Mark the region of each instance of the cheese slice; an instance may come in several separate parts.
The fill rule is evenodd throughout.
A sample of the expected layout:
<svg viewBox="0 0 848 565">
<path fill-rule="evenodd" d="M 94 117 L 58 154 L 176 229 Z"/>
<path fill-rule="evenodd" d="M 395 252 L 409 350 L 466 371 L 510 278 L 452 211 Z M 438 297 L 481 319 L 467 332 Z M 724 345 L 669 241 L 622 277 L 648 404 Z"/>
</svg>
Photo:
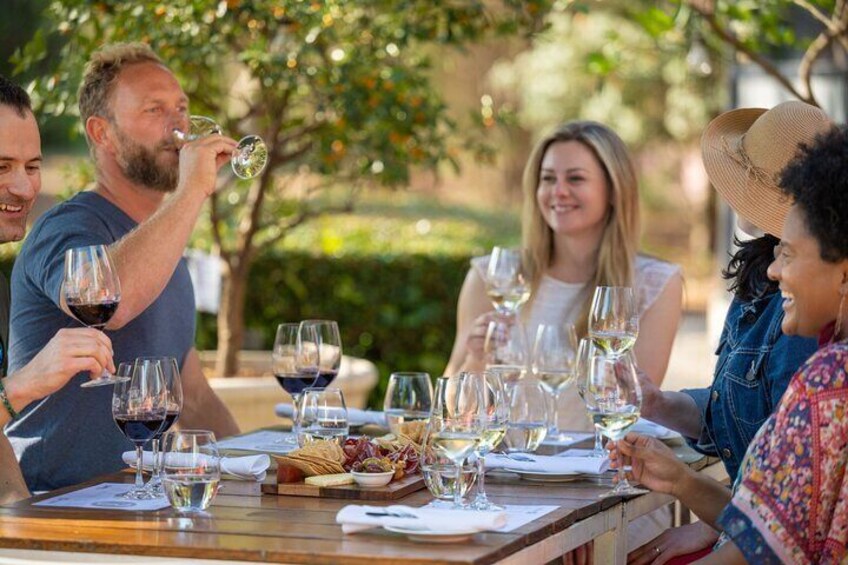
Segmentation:
<svg viewBox="0 0 848 565">
<path fill-rule="evenodd" d="M 353 475 L 349 473 L 338 473 L 340 474 L 320 475 L 312 476 L 305 479 L 304 483 L 315 486 L 325 487 L 345 485 L 354 483 Z"/>
</svg>

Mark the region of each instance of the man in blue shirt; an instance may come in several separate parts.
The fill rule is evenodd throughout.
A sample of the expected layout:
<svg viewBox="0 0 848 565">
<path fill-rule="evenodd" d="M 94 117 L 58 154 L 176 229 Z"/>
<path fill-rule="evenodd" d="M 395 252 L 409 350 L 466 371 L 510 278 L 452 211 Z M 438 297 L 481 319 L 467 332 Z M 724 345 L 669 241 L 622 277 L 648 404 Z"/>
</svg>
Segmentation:
<svg viewBox="0 0 848 565">
<path fill-rule="evenodd" d="M 10 347 L 10 365 L 13 370 L 28 362 L 58 328 L 80 325 L 68 312 L 60 293 L 65 249 L 107 243 L 119 275 L 122 293 L 119 307 L 105 328 L 113 343 L 116 364 L 142 356 L 173 356 L 181 366 L 184 401 L 180 422 L 182 426 L 213 430 L 219 437 L 239 433 L 235 421 L 201 374 L 199 357 L 194 347 L 194 297 L 183 252 L 206 198 L 214 191 L 218 169 L 228 161 L 237 142 L 216 134 L 176 147 L 172 130 L 188 128 L 188 100 L 173 74 L 145 44 L 125 44 L 102 47 L 88 62 L 80 92 L 80 113 L 96 170 L 95 190 L 82 192 L 45 214 L 34 226 L 13 269 Z M 121 453 L 132 446 L 111 420 L 111 387 L 79 388 L 80 375 L 70 385 L 22 413 L 7 429 L 29 487 L 38 490 L 62 487 L 122 468 Z"/>
</svg>

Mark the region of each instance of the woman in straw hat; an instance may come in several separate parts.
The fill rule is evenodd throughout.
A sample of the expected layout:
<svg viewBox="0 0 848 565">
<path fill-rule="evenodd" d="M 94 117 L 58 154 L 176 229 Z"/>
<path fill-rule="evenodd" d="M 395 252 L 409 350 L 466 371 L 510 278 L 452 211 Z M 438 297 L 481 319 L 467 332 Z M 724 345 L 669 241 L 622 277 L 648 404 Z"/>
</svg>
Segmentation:
<svg viewBox="0 0 848 565">
<path fill-rule="evenodd" d="M 633 478 L 652 489 L 676 495 L 703 520 L 724 531 L 724 542 L 705 562 L 726 564 L 745 563 L 845 563 L 848 559 L 848 349 L 848 312 L 845 307 L 848 290 L 848 203 L 848 130 L 843 126 L 821 135 L 810 145 L 805 145 L 780 176 L 780 188 L 794 201 L 782 227 L 782 240 L 767 275 L 778 283 L 782 297 L 782 329 L 785 334 L 818 337 L 820 348 L 795 374 L 777 408 L 752 440 L 731 493 L 722 485 L 689 470 L 663 443 L 631 433 L 612 450 L 616 465 L 621 455 L 631 458 Z"/>
<path fill-rule="evenodd" d="M 634 348 L 640 364 L 657 384 L 663 380 L 681 312 L 682 280 L 679 267 L 637 253 L 639 234 L 638 184 L 635 169 L 625 143 L 610 128 L 593 121 L 573 121 L 561 125 L 535 145 L 524 171 L 523 190 L 522 244 L 529 257 L 525 270 L 531 286 L 531 297 L 521 310 L 528 337 L 534 337 L 539 324 L 575 324 L 579 338 L 586 335 L 589 306 L 596 286 L 631 286 L 636 288 L 641 316 L 640 335 Z M 446 373 L 484 368 L 483 342 L 493 311 L 484 287 L 488 256 L 474 259 L 459 296 L 456 340 Z M 566 430 L 590 429 L 582 402 L 572 389 L 564 395 L 558 409 L 568 417 L 559 422 Z"/>
</svg>

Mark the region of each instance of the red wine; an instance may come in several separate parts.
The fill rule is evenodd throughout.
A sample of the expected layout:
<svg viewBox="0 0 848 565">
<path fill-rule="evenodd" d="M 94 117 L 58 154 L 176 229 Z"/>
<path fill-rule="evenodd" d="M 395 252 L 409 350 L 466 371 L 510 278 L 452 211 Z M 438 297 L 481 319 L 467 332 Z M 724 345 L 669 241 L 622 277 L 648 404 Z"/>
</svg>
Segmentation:
<svg viewBox="0 0 848 565">
<path fill-rule="evenodd" d="M 159 439 L 164 433 L 168 431 L 171 427 L 178 419 L 180 415 L 180 411 L 167 411 L 165 417 L 165 418 L 161 428 L 157 432 L 154 437 L 154 439 Z"/>
<path fill-rule="evenodd" d="M 302 393 L 303 390 L 314 385 L 316 378 L 315 373 L 304 374 L 300 373 L 294 374 L 275 374 L 277 381 L 284 390 L 291 395 L 296 395 Z"/>
<path fill-rule="evenodd" d="M 325 388 L 334 380 L 337 375 L 338 371 L 336 370 L 321 370 L 318 374 L 317 378 L 312 386 L 320 388 Z"/>
<path fill-rule="evenodd" d="M 78 304 L 68 303 L 67 305 L 72 314 L 82 323 L 87 326 L 102 329 L 112 317 L 118 308 L 119 302 L 118 300 L 104 302 L 91 304 Z"/>
<path fill-rule="evenodd" d="M 142 445 L 154 437 L 162 427 L 164 422 L 162 413 L 157 414 L 138 415 L 114 415 L 114 419 L 116 424 L 126 437 L 137 444 Z"/>
</svg>

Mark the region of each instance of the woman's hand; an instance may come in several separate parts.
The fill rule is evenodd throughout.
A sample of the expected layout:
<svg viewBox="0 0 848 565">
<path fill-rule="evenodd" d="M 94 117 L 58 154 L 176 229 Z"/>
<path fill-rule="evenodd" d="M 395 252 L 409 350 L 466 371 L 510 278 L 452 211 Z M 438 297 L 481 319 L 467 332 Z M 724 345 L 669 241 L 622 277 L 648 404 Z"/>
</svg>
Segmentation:
<svg viewBox="0 0 848 565">
<path fill-rule="evenodd" d="M 630 459 L 632 469 L 628 476 L 641 484 L 654 491 L 675 495 L 677 490 L 690 471 L 686 465 L 679 461 L 671 449 L 657 439 L 630 432 L 625 438 L 615 442 L 609 442 L 607 447 L 610 451 L 610 457 L 613 468 L 618 468 L 618 464 L 626 464 L 626 459 Z"/>
<path fill-rule="evenodd" d="M 720 534 L 703 522 L 696 522 L 679 527 L 667 529 L 658 537 L 628 554 L 628 565 L 662 565 L 675 557 L 692 553 L 708 548 L 717 541 Z"/>
</svg>

